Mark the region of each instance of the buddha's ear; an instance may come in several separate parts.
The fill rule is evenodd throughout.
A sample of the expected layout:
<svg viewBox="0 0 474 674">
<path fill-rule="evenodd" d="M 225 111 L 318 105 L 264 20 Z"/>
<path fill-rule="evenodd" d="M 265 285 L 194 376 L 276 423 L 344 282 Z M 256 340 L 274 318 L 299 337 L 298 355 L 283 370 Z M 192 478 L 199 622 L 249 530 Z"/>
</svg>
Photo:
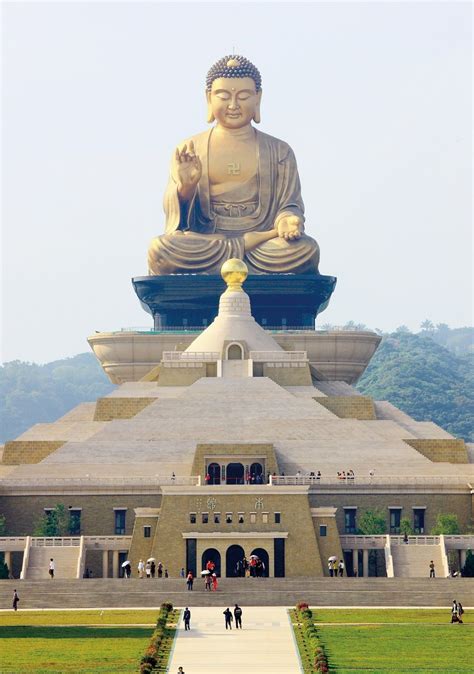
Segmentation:
<svg viewBox="0 0 474 674">
<path fill-rule="evenodd" d="M 214 115 L 212 111 L 211 100 L 211 92 L 207 91 L 206 90 L 207 108 L 207 123 L 211 123 L 215 121 L 215 119 Z"/>
<path fill-rule="evenodd" d="M 254 115 L 253 117 L 253 121 L 257 124 L 261 123 L 260 107 L 262 95 L 262 90 L 260 90 L 257 94 L 257 102 Z"/>
</svg>

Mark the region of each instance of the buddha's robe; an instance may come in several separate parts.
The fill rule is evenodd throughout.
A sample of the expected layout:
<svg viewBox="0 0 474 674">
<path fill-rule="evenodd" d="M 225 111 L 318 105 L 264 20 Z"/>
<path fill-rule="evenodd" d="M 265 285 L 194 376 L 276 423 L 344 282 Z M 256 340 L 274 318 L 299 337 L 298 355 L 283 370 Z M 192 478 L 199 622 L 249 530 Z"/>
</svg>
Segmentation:
<svg viewBox="0 0 474 674">
<path fill-rule="evenodd" d="M 246 181 L 220 192 L 219 185 L 209 185 L 209 142 L 212 129 L 191 139 L 202 164 L 202 175 L 193 198 L 187 207 L 180 203 L 176 184 L 171 177 L 164 199 L 166 219 L 165 234 L 153 239 L 148 253 L 149 274 L 154 275 L 177 273 L 195 273 L 218 274 L 223 263 L 231 257 L 245 260 L 251 274 L 280 273 L 318 273 L 319 245 L 304 233 L 299 240 L 290 241 L 277 237 L 264 242 L 245 252 L 244 233 L 273 230 L 282 216 L 294 214 L 304 219 L 304 210 L 296 161 L 293 152 L 287 143 L 256 130 L 257 154 L 257 175 Z"/>
</svg>

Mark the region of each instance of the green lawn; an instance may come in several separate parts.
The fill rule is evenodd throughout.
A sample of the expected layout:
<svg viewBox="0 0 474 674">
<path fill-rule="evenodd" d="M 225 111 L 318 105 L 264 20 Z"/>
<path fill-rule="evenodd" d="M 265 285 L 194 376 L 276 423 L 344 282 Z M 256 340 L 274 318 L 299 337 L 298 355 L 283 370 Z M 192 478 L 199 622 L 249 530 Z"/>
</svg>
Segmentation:
<svg viewBox="0 0 474 674">
<path fill-rule="evenodd" d="M 470 610 L 464 617 L 465 625 L 450 624 L 450 610 L 440 609 L 313 609 L 313 616 L 320 640 L 325 648 L 331 671 L 338 674 L 415 674 L 450 674 L 474 672 L 474 626 L 470 619 Z M 304 633 L 297 628 L 295 634 L 304 666 L 305 673 L 312 674 L 311 653 L 306 650 Z M 290 611 L 293 622 L 297 613 Z"/>
<path fill-rule="evenodd" d="M 77 627 L 1 626 L 0 631 L 0 670 L 2 674 L 45 673 L 79 672 L 83 674 L 131 672 L 138 670 L 138 664 L 148 644 L 153 628 L 127 627 Z"/>
<path fill-rule="evenodd" d="M 318 627 L 318 631 L 327 653 L 331 669 L 339 674 L 354 674 L 359 671 L 368 674 L 382 674 L 390 672 L 394 674 L 453 674 L 457 672 L 474 672 L 474 629 L 467 625 L 431 625 L 413 624 L 404 626 L 396 625 L 348 626 L 336 625 Z"/>
<path fill-rule="evenodd" d="M 29 625 L 45 626 L 50 625 L 94 625 L 127 624 L 155 625 L 159 614 L 159 609 L 130 610 L 124 609 L 113 610 L 89 609 L 70 611 L 53 610 L 49 611 L 20 611 L 10 611 L 0 612 L 0 631 L 2 626 Z"/>
</svg>

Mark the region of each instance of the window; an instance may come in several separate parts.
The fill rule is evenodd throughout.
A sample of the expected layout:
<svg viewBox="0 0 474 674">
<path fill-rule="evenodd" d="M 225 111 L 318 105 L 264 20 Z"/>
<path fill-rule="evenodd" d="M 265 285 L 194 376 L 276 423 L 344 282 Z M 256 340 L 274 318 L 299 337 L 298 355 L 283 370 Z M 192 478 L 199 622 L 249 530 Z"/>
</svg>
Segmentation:
<svg viewBox="0 0 474 674">
<path fill-rule="evenodd" d="M 227 524 L 231 524 L 233 520 L 233 514 L 231 513 L 226 513 L 226 522 Z"/>
<path fill-rule="evenodd" d="M 274 515 L 274 520 L 275 524 L 280 524 L 281 522 L 281 513 L 279 512 L 275 512 Z"/>
<path fill-rule="evenodd" d="M 150 538 L 151 536 L 151 526 L 144 526 L 143 529 L 144 534 L 144 538 Z"/>
<path fill-rule="evenodd" d="M 238 522 L 239 524 L 243 524 L 244 522 L 244 513 L 238 513 Z"/>
<path fill-rule="evenodd" d="M 220 524 L 220 513 L 216 512 L 215 514 L 214 512 L 214 524 Z"/>
<path fill-rule="evenodd" d="M 69 531 L 70 535 L 80 535 L 81 529 L 81 509 L 69 508 Z"/>
<path fill-rule="evenodd" d="M 262 522 L 265 524 L 269 523 L 268 522 L 268 513 L 262 513 Z"/>
<path fill-rule="evenodd" d="M 196 513 L 190 513 L 189 516 L 190 524 L 196 524 L 197 518 Z"/>
<path fill-rule="evenodd" d="M 204 524 L 208 524 L 209 520 L 209 514 L 207 513 L 202 513 L 202 523 Z"/>
<path fill-rule="evenodd" d="M 115 519 L 115 535 L 125 535 L 126 531 L 126 509 L 114 509 Z"/>
<path fill-rule="evenodd" d="M 425 508 L 413 508 L 413 526 L 415 534 L 424 534 L 425 526 Z"/>
<path fill-rule="evenodd" d="M 256 513 L 250 513 L 250 522 L 253 524 L 257 523 L 256 522 Z"/>
<path fill-rule="evenodd" d="M 345 534 L 356 534 L 356 514 L 357 512 L 355 508 L 344 508 L 345 526 Z"/>
<path fill-rule="evenodd" d="M 319 533 L 320 537 L 326 537 L 327 535 L 327 525 L 320 525 L 319 528 Z"/>
<path fill-rule="evenodd" d="M 401 508 L 389 508 L 389 524 L 390 534 L 400 534 L 400 526 L 401 512 Z"/>
</svg>

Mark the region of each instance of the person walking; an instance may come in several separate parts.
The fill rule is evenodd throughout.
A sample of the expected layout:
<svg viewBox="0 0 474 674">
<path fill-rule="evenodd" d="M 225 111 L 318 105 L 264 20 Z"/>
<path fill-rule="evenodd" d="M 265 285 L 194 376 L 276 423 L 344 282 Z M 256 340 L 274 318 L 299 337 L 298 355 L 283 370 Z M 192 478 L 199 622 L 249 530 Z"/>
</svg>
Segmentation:
<svg viewBox="0 0 474 674">
<path fill-rule="evenodd" d="M 151 564 L 148 560 L 145 567 L 145 570 L 146 578 L 149 579 L 151 578 Z"/>
<path fill-rule="evenodd" d="M 212 590 L 217 592 L 218 582 L 217 576 L 214 572 L 211 577 L 212 586 Z"/>
<path fill-rule="evenodd" d="M 233 618 L 232 613 L 228 607 L 227 607 L 225 611 L 223 613 L 225 617 L 225 624 L 226 630 L 228 629 L 232 630 L 232 624 Z"/>
<path fill-rule="evenodd" d="M 177 674 L 185 674 L 185 673 L 182 667 L 181 666 L 179 667 L 178 668 Z"/>
<path fill-rule="evenodd" d="M 184 567 L 181 567 L 180 573 L 180 577 L 184 579 L 185 577 L 185 571 Z"/>
<path fill-rule="evenodd" d="M 185 631 L 189 631 L 190 629 L 190 625 L 191 613 L 188 607 L 186 607 L 184 612 L 183 614 L 183 618 L 185 627 Z"/>
<path fill-rule="evenodd" d="M 334 560 L 333 565 L 333 576 L 337 578 L 338 576 L 338 564 L 337 560 Z"/>
<path fill-rule="evenodd" d="M 433 560 L 431 560 L 429 566 L 430 571 L 429 576 L 431 578 L 435 578 L 435 565 Z"/>
<path fill-rule="evenodd" d="M 13 594 L 12 602 L 12 606 L 14 611 L 17 611 L 19 599 L 19 596 L 16 589 L 14 589 Z"/>
<path fill-rule="evenodd" d="M 344 561 L 341 559 L 339 562 L 338 568 L 339 572 L 339 577 L 343 577 L 344 575 L 344 570 L 345 568 Z"/>
<path fill-rule="evenodd" d="M 332 560 L 329 560 L 328 562 L 328 566 L 329 576 L 333 578 L 334 572 Z"/>
<path fill-rule="evenodd" d="M 151 563 L 150 568 L 152 580 L 153 579 L 155 578 L 156 569 L 156 565 L 154 559 Z"/>
<path fill-rule="evenodd" d="M 138 574 L 141 579 L 144 577 L 144 571 L 145 567 L 144 563 L 142 559 L 140 559 L 138 565 L 137 570 L 138 568 Z"/>
<path fill-rule="evenodd" d="M 462 625 L 462 622 L 463 624 L 462 617 L 464 613 L 464 610 L 462 605 L 461 602 L 457 602 L 458 608 L 458 615 L 459 621 Z"/>
<path fill-rule="evenodd" d="M 124 570 L 124 578 L 126 579 L 130 579 L 131 575 L 131 565 L 129 562 L 125 565 Z"/>
<path fill-rule="evenodd" d="M 458 613 L 458 605 L 456 601 L 457 600 L 453 600 L 451 610 L 451 623 L 453 623 L 458 622 L 459 618 Z"/>
<path fill-rule="evenodd" d="M 193 575 L 191 571 L 189 571 L 187 576 L 186 578 L 186 582 L 188 591 L 192 591 L 193 589 L 193 585 L 194 579 Z"/>
<path fill-rule="evenodd" d="M 161 562 L 159 562 L 157 568 L 158 574 L 158 578 L 162 578 L 163 572 L 163 566 Z"/>
<path fill-rule="evenodd" d="M 49 564 L 49 575 L 51 579 L 54 579 L 55 567 L 55 563 L 53 558 L 51 558 Z"/>
<path fill-rule="evenodd" d="M 239 604 L 235 604 L 234 612 L 235 624 L 236 629 L 242 629 L 242 608 L 237 605 Z"/>
</svg>

